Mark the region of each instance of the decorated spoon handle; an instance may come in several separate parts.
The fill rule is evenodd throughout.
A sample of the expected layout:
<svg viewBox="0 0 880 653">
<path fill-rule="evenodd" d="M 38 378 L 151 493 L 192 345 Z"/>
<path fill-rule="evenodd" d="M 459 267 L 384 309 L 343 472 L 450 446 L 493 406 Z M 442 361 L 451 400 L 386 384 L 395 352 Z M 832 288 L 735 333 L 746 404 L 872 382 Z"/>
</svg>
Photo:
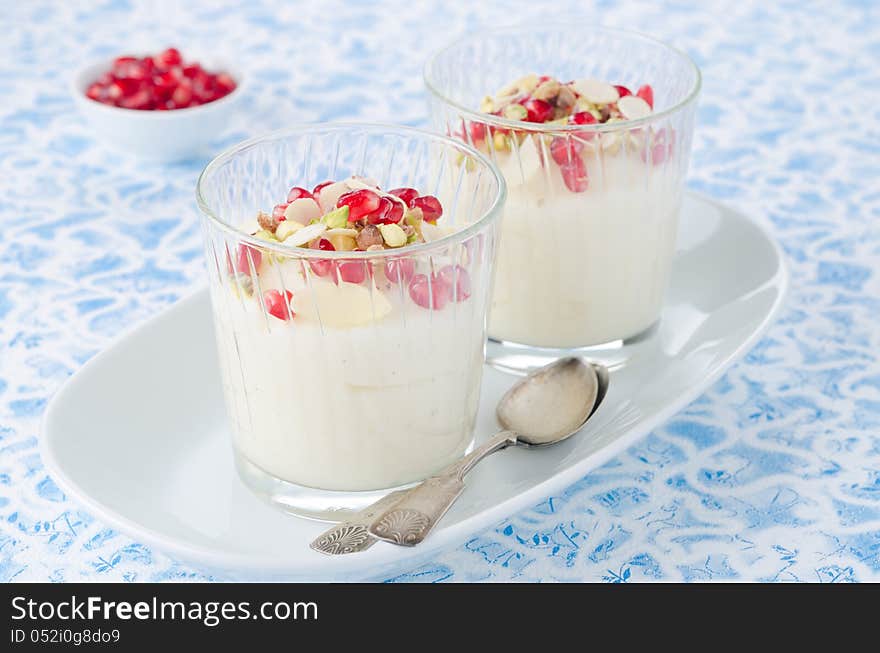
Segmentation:
<svg viewBox="0 0 880 653">
<path fill-rule="evenodd" d="M 516 444 L 517 440 L 516 434 L 510 431 L 502 431 L 466 456 L 445 468 L 441 473 L 426 480 L 406 492 L 395 505 L 382 513 L 372 523 L 369 530 L 374 537 L 399 545 L 415 546 L 424 540 L 437 522 L 441 519 L 464 489 L 463 477 L 482 459 L 494 452 Z"/>
</svg>

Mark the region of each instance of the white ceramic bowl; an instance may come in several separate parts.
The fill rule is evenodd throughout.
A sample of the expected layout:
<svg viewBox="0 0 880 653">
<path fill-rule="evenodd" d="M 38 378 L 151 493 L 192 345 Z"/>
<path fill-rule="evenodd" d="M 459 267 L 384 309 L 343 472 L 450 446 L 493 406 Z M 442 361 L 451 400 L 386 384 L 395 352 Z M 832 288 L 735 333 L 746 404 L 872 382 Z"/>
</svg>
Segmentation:
<svg viewBox="0 0 880 653">
<path fill-rule="evenodd" d="M 85 91 L 100 75 L 110 70 L 114 57 L 94 62 L 79 69 L 72 78 L 70 90 L 76 104 L 94 131 L 95 135 L 108 145 L 137 157 L 159 162 L 178 161 L 204 154 L 208 143 L 224 131 L 237 104 L 243 95 L 247 81 L 241 70 L 223 61 L 206 57 L 197 59 L 209 71 L 225 70 L 232 76 L 237 85 L 231 93 L 220 99 L 197 107 L 164 111 L 133 110 L 103 104 L 86 97 Z"/>
</svg>

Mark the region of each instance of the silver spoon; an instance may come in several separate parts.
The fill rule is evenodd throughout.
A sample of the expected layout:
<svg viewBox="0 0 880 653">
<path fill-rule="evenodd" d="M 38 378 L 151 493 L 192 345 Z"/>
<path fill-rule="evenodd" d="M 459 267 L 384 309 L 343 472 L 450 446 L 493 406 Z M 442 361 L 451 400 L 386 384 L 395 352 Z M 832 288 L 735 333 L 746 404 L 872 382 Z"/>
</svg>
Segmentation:
<svg viewBox="0 0 880 653">
<path fill-rule="evenodd" d="M 370 525 L 369 531 L 374 537 L 400 545 L 413 546 L 423 541 L 465 488 L 463 477 L 479 462 L 490 454 L 510 446 L 541 447 L 561 442 L 580 430 L 604 397 L 608 383 L 608 372 L 602 365 L 584 363 L 580 358 L 565 358 L 539 369 L 517 382 L 500 400 L 496 413 L 503 430 L 461 459 L 408 491 L 393 505 L 380 514 Z"/>
</svg>

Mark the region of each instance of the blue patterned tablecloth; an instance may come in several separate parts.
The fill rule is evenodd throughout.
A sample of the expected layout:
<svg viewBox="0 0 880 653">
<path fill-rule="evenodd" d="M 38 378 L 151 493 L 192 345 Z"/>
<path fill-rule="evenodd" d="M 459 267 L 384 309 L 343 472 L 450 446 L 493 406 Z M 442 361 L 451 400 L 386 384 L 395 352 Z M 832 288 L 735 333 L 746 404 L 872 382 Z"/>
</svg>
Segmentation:
<svg viewBox="0 0 880 653">
<path fill-rule="evenodd" d="M 245 137 L 298 121 L 353 119 L 425 124 L 427 117 L 419 66 L 431 50 L 470 28 L 569 16 L 649 32 L 689 51 L 703 69 L 704 83 L 689 186 L 759 216 L 783 244 L 794 276 L 787 309 L 761 342 L 702 397 L 631 449 L 571 487 L 392 581 L 573 581 L 716 580 L 839 581 L 880 580 L 880 273 L 880 7 L 877 2 L 620 2 L 321 2 L 104 2 L 4 2 L 0 16 L 0 424 L 0 581 L 156 580 L 205 579 L 201 574 L 111 529 L 68 500 L 48 476 L 39 455 L 40 420 L 48 399 L 68 376 L 125 328 L 154 315 L 204 281 L 193 187 L 204 161 L 167 166 L 145 164 L 108 151 L 94 141 L 67 92 L 70 67 L 85 59 L 170 43 L 236 55 L 255 81 L 242 119 L 214 143 L 218 149 Z"/>
</svg>

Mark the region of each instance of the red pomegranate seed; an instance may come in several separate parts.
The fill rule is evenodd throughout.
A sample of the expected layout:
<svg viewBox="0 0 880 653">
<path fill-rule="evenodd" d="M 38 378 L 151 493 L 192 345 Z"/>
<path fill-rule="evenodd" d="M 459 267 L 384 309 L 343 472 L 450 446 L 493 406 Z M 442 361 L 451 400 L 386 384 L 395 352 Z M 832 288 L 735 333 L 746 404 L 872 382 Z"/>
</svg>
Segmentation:
<svg viewBox="0 0 880 653">
<path fill-rule="evenodd" d="M 293 297 L 293 293 L 287 289 L 284 295 L 278 290 L 272 289 L 264 292 L 263 299 L 267 313 L 283 321 L 288 321 L 296 315 L 290 307 L 290 303 Z"/>
<path fill-rule="evenodd" d="M 389 191 L 389 193 L 402 199 L 409 207 L 413 206 L 412 202 L 420 195 L 416 189 L 407 187 L 403 187 L 401 188 L 397 188 Z"/>
<path fill-rule="evenodd" d="M 331 181 L 333 180 L 329 180 L 319 184 L 315 186 L 312 192 L 313 198 L 317 198 L 321 190 L 325 187 L 335 182 Z"/>
<path fill-rule="evenodd" d="M 325 259 L 315 259 L 309 260 L 309 264 L 312 270 L 317 276 L 322 277 L 328 276 L 332 271 L 334 261 Z M 318 240 L 316 248 L 323 251 L 335 251 L 335 248 L 331 242 L 324 238 Z M 334 282 L 336 281 L 334 277 Z"/>
<path fill-rule="evenodd" d="M 139 90 L 139 84 L 137 81 L 125 78 L 121 78 L 119 79 L 115 79 L 109 86 L 107 91 L 108 97 L 116 100 L 133 95 Z"/>
<path fill-rule="evenodd" d="M 614 87 L 618 92 L 620 98 L 632 95 L 631 91 L 625 86 L 621 85 L 615 85 Z"/>
<path fill-rule="evenodd" d="M 644 147 L 641 153 L 642 160 L 647 163 L 649 160 L 654 166 L 662 164 L 668 160 L 672 155 L 675 138 L 675 130 L 663 127 L 658 130 L 650 141 L 650 148 Z"/>
<path fill-rule="evenodd" d="M 169 99 L 177 85 L 179 81 L 178 75 L 173 71 L 168 71 L 155 75 L 152 80 L 155 94 L 159 98 L 163 100 Z"/>
<path fill-rule="evenodd" d="M 643 85 L 637 91 L 636 95 L 641 98 L 653 109 L 654 103 L 653 88 L 649 85 Z"/>
<path fill-rule="evenodd" d="M 304 198 L 311 199 L 315 199 L 312 193 L 305 189 L 301 187 L 292 187 L 289 192 L 287 198 L 287 202 L 290 203 L 297 199 Z"/>
<path fill-rule="evenodd" d="M 570 118 L 570 123 L 575 124 L 582 125 L 595 124 L 598 122 L 594 115 L 589 112 L 584 111 L 572 114 Z"/>
<path fill-rule="evenodd" d="M 434 276 L 430 281 L 426 275 L 422 274 L 417 274 L 411 280 L 409 284 L 409 294 L 413 301 L 419 306 L 423 308 L 432 308 L 435 310 L 442 310 L 450 299 L 451 289 L 445 279 Z"/>
<path fill-rule="evenodd" d="M 402 259 L 390 259 L 385 262 L 384 270 L 386 278 L 393 283 L 408 282 L 412 277 L 415 270 L 415 262 L 411 259 L 404 258 Z"/>
<path fill-rule="evenodd" d="M 157 68 L 162 70 L 166 70 L 171 67 L 182 63 L 182 57 L 180 52 L 175 48 L 171 47 L 163 51 L 154 57 L 153 56 L 153 61 Z"/>
<path fill-rule="evenodd" d="M 222 89 L 224 95 L 227 94 L 236 88 L 236 84 L 233 78 L 227 73 L 218 73 L 214 79 L 215 84 L 221 91 Z"/>
<path fill-rule="evenodd" d="M 573 138 L 559 137 L 555 137 L 551 142 L 550 149 L 551 155 L 556 163 L 561 165 L 580 155 L 583 149 L 583 143 Z"/>
<path fill-rule="evenodd" d="M 379 209 L 382 198 L 376 193 L 368 189 L 360 189 L 343 194 L 337 201 L 337 207 L 349 206 L 349 214 L 348 221 L 355 222 Z"/>
<path fill-rule="evenodd" d="M 259 271 L 262 259 L 262 254 L 260 250 L 250 246 L 242 244 L 238 248 L 236 262 L 236 272 L 250 276 L 251 272 L 250 262 L 252 261 L 255 270 Z M 249 260 L 248 254 L 250 254 L 250 261 Z"/>
<path fill-rule="evenodd" d="M 171 99 L 178 108 L 184 108 L 189 106 L 192 100 L 192 84 L 187 80 L 182 80 L 172 94 Z"/>
<path fill-rule="evenodd" d="M 435 281 L 440 280 L 448 286 L 451 290 L 450 299 L 456 302 L 462 302 L 468 299 L 471 294 L 471 283 L 470 276 L 466 269 L 459 265 L 449 265 L 440 269 L 438 273 L 434 276 Z"/>
<path fill-rule="evenodd" d="M 366 267 L 364 263 L 360 261 L 351 261 L 342 263 L 338 267 L 340 279 L 344 282 L 356 284 L 362 283 L 366 278 Z"/>
<path fill-rule="evenodd" d="M 589 181 L 585 163 L 580 157 L 577 157 L 560 165 L 560 168 L 564 183 L 570 191 L 579 193 L 588 189 Z"/>
<path fill-rule="evenodd" d="M 548 101 L 533 98 L 525 101 L 521 104 L 527 109 L 527 113 L 526 122 L 542 123 L 551 118 L 553 114 L 553 107 Z"/>
<path fill-rule="evenodd" d="M 122 98 L 119 102 L 119 106 L 123 108 L 141 110 L 148 110 L 153 108 L 155 104 L 153 100 L 152 95 L 148 90 L 143 89 L 130 96 Z"/>
<path fill-rule="evenodd" d="M 291 303 L 293 299 L 293 291 L 285 290 L 283 295 L 279 290 L 269 290 L 264 293 L 264 302 L 269 313 L 274 316 L 285 321 L 294 318 L 296 315 L 292 308 Z"/>
<path fill-rule="evenodd" d="M 283 221 L 286 219 L 284 214 L 289 204 L 287 203 L 283 203 L 277 205 L 273 208 L 272 217 L 277 222 Z"/>
<path fill-rule="evenodd" d="M 93 100 L 99 101 L 104 95 L 104 87 L 97 83 L 92 83 L 86 91 L 86 96 Z"/>
<path fill-rule="evenodd" d="M 126 55 L 118 57 L 113 61 L 112 68 L 114 72 L 121 72 L 126 71 L 127 67 L 138 62 L 138 59 L 135 57 Z"/>
<path fill-rule="evenodd" d="M 476 122 L 471 122 L 469 126 L 469 131 L 472 142 L 477 143 L 482 141 L 485 139 L 487 131 L 487 127 L 484 123 Z"/>
<path fill-rule="evenodd" d="M 436 197 L 430 195 L 426 195 L 414 199 L 412 203 L 412 207 L 421 209 L 423 214 L 424 220 L 431 223 L 436 223 L 437 219 L 441 217 L 443 213 L 442 205 Z"/>
</svg>

